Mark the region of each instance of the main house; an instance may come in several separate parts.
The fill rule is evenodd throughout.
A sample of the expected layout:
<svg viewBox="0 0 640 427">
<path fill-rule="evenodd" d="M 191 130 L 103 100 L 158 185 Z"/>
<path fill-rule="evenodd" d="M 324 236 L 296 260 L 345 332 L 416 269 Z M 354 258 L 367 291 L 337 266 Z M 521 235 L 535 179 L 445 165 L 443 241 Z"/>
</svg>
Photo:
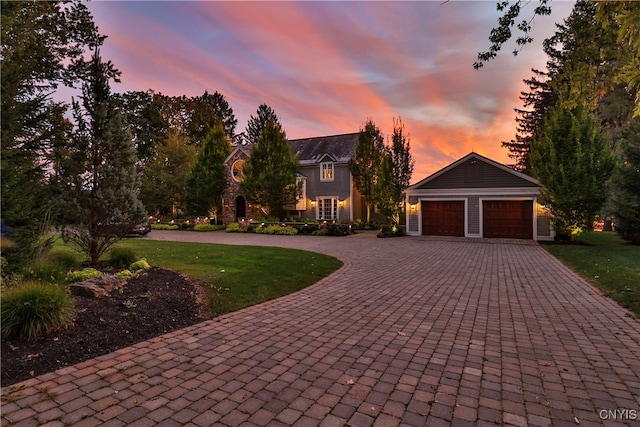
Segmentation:
<svg viewBox="0 0 640 427">
<path fill-rule="evenodd" d="M 406 189 L 407 219 L 407 235 L 429 235 L 496 238 L 511 238 L 541 240 L 552 240 L 555 236 L 547 210 L 539 203 L 540 191 L 540 184 L 536 179 L 473 152 Z"/>
<path fill-rule="evenodd" d="M 286 206 L 288 217 L 307 219 L 350 222 L 363 216 L 363 199 L 355 187 L 349 168 L 349 162 L 355 152 L 358 141 L 359 133 L 346 134 L 290 140 L 291 149 L 299 161 L 297 176 L 299 187 L 296 203 Z M 266 215 L 247 200 L 240 190 L 240 183 L 242 179 L 242 167 L 251 154 L 251 145 L 236 145 L 224 163 L 226 172 L 226 188 L 223 196 L 222 217 L 225 224 L 251 219 Z"/>
</svg>

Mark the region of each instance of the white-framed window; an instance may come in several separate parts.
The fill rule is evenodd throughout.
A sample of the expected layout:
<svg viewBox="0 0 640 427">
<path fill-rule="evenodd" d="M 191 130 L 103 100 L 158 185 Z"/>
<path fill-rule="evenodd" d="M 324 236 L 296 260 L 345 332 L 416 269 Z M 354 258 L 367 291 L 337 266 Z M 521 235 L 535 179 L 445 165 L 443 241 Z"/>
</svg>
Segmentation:
<svg viewBox="0 0 640 427">
<path fill-rule="evenodd" d="M 322 220 L 333 220 L 338 219 L 338 211 L 339 201 L 337 197 L 328 197 L 324 198 L 317 198 L 317 219 Z"/>
<path fill-rule="evenodd" d="M 296 211 L 303 211 L 307 209 L 306 204 L 307 199 L 306 192 L 306 177 L 302 176 L 297 176 L 296 181 Z"/>
<path fill-rule="evenodd" d="M 326 163 L 321 163 L 321 171 L 320 180 L 323 181 L 333 181 L 334 179 L 334 164 L 329 162 L 324 162 Z"/>
<path fill-rule="evenodd" d="M 245 161 L 243 160 L 236 160 L 231 167 L 231 172 L 233 179 L 237 182 L 241 182 L 244 178 L 243 168 L 244 166 Z"/>
</svg>

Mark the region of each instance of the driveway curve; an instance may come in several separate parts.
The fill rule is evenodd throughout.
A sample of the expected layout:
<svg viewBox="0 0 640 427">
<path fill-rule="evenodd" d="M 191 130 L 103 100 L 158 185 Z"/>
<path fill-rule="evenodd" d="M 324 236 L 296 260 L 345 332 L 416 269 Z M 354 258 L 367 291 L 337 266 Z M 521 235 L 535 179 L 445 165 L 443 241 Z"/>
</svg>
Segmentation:
<svg viewBox="0 0 640 427">
<path fill-rule="evenodd" d="M 532 241 L 413 237 L 378 239 L 369 232 L 343 238 L 152 231 L 149 239 L 192 241 L 299 248 L 334 255 L 346 263 L 340 270 L 310 287 L 291 295 L 228 314 L 2 390 L 2 425 L 219 426 L 463 426 L 492 425 L 539 426 L 640 425 L 640 322 L 567 268 Z"/>
</svg>

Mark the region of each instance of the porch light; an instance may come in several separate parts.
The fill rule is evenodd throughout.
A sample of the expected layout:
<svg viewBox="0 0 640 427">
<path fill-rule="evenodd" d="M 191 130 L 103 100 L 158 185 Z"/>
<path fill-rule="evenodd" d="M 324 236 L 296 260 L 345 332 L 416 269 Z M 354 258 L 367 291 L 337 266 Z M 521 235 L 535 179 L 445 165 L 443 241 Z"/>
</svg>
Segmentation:
<svg viewBox="0 0 640 427">
<path fill-rule="evenodd" d="M 410 203 L 410 208 L 412 211 L 416 210 L 416 205 L 417 204 L 413 203 L 411 205 Z"/>
<path fill-rule="evenodd" d="M 316 203 L 316 201 L 314 200 L 311 201 L 311 206 L 314 207 L 315 207 Z"/>
<path fill-rule="evenodd" d="M 344 200 L 340 200 L 339 202 L 339 206 L 343 206 L 344 204 Z"/>
</svg>

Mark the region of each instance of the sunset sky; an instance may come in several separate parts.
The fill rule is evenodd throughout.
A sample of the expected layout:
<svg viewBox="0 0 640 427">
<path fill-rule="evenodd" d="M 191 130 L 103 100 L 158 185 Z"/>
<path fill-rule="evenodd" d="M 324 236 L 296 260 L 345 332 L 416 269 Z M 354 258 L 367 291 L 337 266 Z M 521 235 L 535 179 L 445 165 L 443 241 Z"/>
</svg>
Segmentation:
<svg viewBox="0 0 640 427">
<path fill-rule="evenodd" d="M 393 117 L 401 116 L 409 133 L 416 165 L 412 183 L 472 151 L 509 164 L 508 151 L 500 147 L 501 141 L 513 138 L 515 132 L 514 109 L 522 106 L 518 96 L 526 87 L 521 80 L 531 77 L 531 68 L 544 69 L 546 58 L 541 47 L 542 40 L 554 33 L 554 22 L 560 22 L 569 15 L 574 2 L 552 1 L 552 17 L 537 17 L 534 23 L 534 43 L 525 47 L 516 58 L 511 54 L 516 41 L 509 42 L 497 58 L 477 72 L 472 66 L 479 51 L 489 49 L 488 35 L 497 20 L 495 1 L 357 2 L 245 2 L 93 1 L 88 4 L 101 33 L 108 36 L 101 52 L 104 60 L 111 60 L 122 73 L 122 83 L 112 85 L 112 91 L 119 92 L 150 89 L 172 96 L 194 96 L 219 91 L 228 100 L 238 120 L 237 132 L 241 132 L 260 104 L 265 103 L 274 109 L 290 139 L 357 132 L 370 117 L 387 136 L 392 132 Z M 532 1 L 521 16 L 529 18 L 538 1 Z"/>
</svg>

